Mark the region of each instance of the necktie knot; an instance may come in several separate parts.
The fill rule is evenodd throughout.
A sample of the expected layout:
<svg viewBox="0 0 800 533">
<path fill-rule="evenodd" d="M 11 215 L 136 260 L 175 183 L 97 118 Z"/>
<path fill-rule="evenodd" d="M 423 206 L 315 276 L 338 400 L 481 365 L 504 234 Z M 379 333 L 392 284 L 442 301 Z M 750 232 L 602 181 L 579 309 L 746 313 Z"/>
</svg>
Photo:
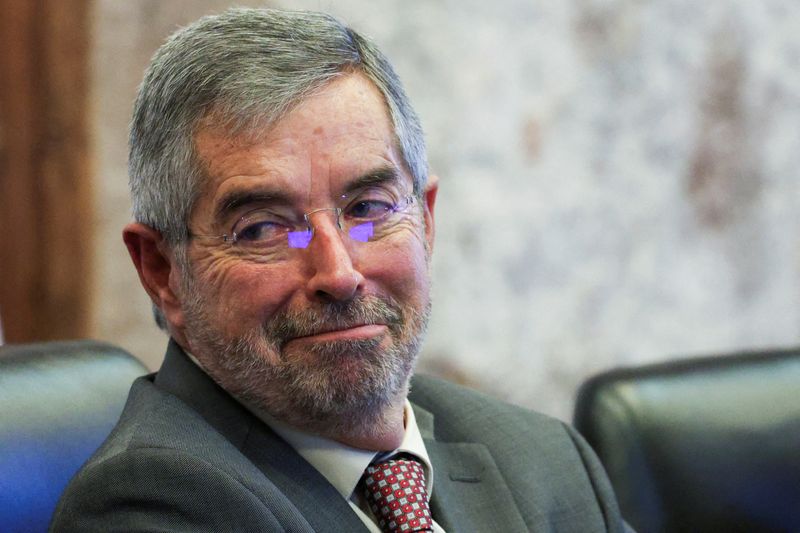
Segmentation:
<svg viewBox="0 0 800 533">
<path fill-rule="evenodd" d="M 382 530 L 387 533 L 405 532 L 432 532 L 433 525 L 428 502 L 423 467 L 418 461 L 408 458 L 398 458 L 368 466 L 364 475 L 364 495 Z"/>
</svg>

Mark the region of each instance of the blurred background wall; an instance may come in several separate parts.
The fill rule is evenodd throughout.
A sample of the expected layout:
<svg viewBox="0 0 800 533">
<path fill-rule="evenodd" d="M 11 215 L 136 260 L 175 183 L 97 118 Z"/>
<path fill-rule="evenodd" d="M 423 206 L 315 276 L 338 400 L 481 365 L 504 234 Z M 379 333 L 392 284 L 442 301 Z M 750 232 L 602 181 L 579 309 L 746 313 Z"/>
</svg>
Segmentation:
<svg viewBox="0 0 800 533">
<path fill-rule="evenodd" d="M 378 42 L 396 66 L 426 128 L 431 167 L 441 178 L 434 263 L 434 312 L 421 362 L 422 369 L 445 375 L 520 404 L 567 419 L 577 385 L 589 375 L 606 368 L 698 354 L 797 344 L 800 337 L 800 17 L 797 0 L 575 0 L 556 2 L 541 0 L 404 0 L 274 1 L 269 6 L 329 10 Z M 88 131 L 92 158 L 92 237 L 87 335 L 118 343 L 157 369 L 167 340 L 153 325 L 148 305 L 119 236 L 130 217 L 125 167 L 127 124 L 135 91 L 149 57 L 168 34 L 201 15 L 222 10 L 231 2 L 219 0 L 95 0 L 90 10 Z"/>
</svg>

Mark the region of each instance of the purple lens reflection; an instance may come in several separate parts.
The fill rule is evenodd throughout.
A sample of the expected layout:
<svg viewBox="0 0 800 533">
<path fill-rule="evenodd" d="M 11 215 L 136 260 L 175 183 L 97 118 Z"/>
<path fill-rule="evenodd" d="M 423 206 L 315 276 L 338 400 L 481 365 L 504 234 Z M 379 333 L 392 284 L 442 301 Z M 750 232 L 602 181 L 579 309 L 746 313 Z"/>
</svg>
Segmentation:
<svg viewBox="0 0 800 533">
<path fill-rule="evenodd" d="M 290 248 L 307 248 L 311 240 L 312 236 L 312 232 L 309 230 L 305 230 L 299 231 L 288 232 L 288 244 Z"/>
<path fill-rule="evenodd" d="M 349 235 L 353 240 L 361 242 L 368 242 L 370 238 L 374 233 L 373 222 L 367 222 L 360 224 L 353 227 L 349 230 Z"/>
</svg>

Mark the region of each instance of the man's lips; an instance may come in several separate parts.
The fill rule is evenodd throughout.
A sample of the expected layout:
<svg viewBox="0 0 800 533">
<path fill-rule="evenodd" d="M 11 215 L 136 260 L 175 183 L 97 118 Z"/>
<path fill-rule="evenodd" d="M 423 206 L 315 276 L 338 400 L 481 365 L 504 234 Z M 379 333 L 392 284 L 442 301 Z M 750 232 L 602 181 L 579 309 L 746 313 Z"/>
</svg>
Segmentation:
<svg viewBox="0 0 800 533">
<path fill-rule="evenodd" d="M 367 324 L 339 329 L 325 330 L 310 335 L 291 338 L 288 342 L 304 341 L 315 342 L 325 342 L 347 340 L 360 340 L 373 338 L 384 334 L 387 330 L 387 326 L 382 324 Z"/>
</svg>

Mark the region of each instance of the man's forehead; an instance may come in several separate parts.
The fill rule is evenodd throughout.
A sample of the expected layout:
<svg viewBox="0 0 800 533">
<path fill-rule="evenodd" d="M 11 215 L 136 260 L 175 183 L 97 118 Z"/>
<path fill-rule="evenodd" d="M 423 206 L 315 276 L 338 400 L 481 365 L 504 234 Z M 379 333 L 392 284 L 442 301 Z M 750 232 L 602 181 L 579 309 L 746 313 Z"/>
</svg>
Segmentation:
<svg viewBox="0 0 800 533">
<path fill-rule="evenodd" d="M 332 187 L 339 186 L 346 187 L 349 181 L 358 180 L 370 175 L 389 176 L 396 180 L 411 179 L 394 143 L 384 142 L 375 136 L 364 135 L 350 142 L 319 149 L 287 139 L 269 142 L 236 139 L 209 132 L 199 133 L 196 152 L 206 179 L 205 190 L 213 194 L 214 190 L 243 185 L 248 186 L 265 183 L 285 188 L 302 188 L 304 184 L 308 186 L 319 186 L 327 183 Z"/>
<path fill-rule="evenodd" d="M 262 116 L 256 108 L 251 110 L 252 114 L 240 117 L 227 116 L 225 107 L 219 108 L 212 106 L 209 112 L 197 123 L 196 136 L 205 135 L 217 137 L 221 142 L 244 146 L 265 142 L 279 142 L 319 137 L 329 139 L 346 138 L 356 132 L 384 139 L 391 136 L 397 142 L 392 118 L 385 97 L 372 80 L 362 73 L 357 71 L 344 73 L 303 96 L 289 106 L 286 111 L 274 116 L 265 111 Z"/>
</svg>

